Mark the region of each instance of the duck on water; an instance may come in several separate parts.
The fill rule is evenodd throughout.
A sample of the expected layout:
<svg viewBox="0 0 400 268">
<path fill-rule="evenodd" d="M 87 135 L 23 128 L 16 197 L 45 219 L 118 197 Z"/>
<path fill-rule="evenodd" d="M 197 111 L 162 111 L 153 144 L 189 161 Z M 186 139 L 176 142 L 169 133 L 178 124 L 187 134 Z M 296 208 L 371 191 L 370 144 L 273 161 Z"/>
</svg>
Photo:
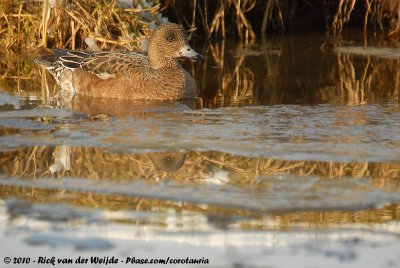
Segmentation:
<svg viewBox="0 0 400 268">
<path fill-rule="evenodd" d="M 39 57 L 35 61 L 49 71 L 54 77 L 61 89 L 88 96 L 126 99 L 135 100 L 171 100 L 194 99 L 196 95 L 196 84 L 193 78 L 178 62 L 178 58 L 200 59 L 204 58 L 192 49 L 189 44 L 184 29 L 179 25 L 170 23 L 161 25 L 153 31 L 149 39 L 147 52 L 139 51 L 130 52 L 110 51 L 78 51 L 54 49 L 52 54 Z"/>
</svg>

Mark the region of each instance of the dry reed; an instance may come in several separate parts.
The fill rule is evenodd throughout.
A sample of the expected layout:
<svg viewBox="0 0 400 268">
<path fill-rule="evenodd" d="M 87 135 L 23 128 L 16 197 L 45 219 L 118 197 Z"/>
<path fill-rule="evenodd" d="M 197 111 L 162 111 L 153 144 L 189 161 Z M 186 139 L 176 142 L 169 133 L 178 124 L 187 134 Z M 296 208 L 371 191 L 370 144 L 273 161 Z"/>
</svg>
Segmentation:
<svg viewBox="0 0 400 268">
<path fill-rule="evenodd" d="M 39 46 L 77 49 L 78 48 L 103 49 L 113 49 L 118 48 L 131 49 L 138 46 L 140 39 L 150 31 L 149 26 L 153 23 L 158 21 L 159 6 L 158 1 L 149 1 L 152 6 L 141 8 L 124 8 L 119 5 L 117 0 L 103 0 L 99 1 L 89 0 L 76 1 L 72 0 L 49 1 L 45 0 L 4 0 L 0 5 L 0 46 L 7 48 L 33 48 Z"/>
<path fill-rule="evenodd" d="M 305 19 L 301 17 L 293 17 L 296 12 L 296 8 L 301 9 L 301 4 L 290 6 L 286 1 L 270 0 L 265 1 L 249 0 L 224 0 L 220 1 L 198 0 L 185 1 L 179 0 L 163 0 L 161 9 L 158 0 L 148 1 L 150 6 L 143 7 L 137 5 L 143 1 L 134 2 L 138 4 L 133 8 L 125 8 L 118 4 L 118 0 L 103 0 L 99 1 L 89 0 L 61 0 L 57 1 L 41 0 L 3 0 L 0 4 L 0 46 L 7 48 L 32 48 L 37 46 L 71 48 L 112 49 L 118 48 L 131 49 L 138 46 L 138 43 L 149 30 L 149 25 L 155 22 L 161 23 L 160 14 L 165 9 L 173 11 L 177 20 L 189 30 L 190 34 L 197 29 L 201 29 L 208 38 L 215 37 L 227 38 L 228 32 L 235 32 L 238 37 L 246 43 L 252 42 L 256 37 L 255 27 L 263 34 L 267 31 L 286 30 L 288 21 Z M 368 24 L 376 25 L 389 36 L 396 36 L 400 29 L 400 2 L 391 0 L 364 0 L 364 15 L 361 19 L 366 32 Z M 350 20 L 354 10 L 362 0 L 339 0 L 330 23 L 330 29 L 335 36 L 340 36 L 345 26 Z M 251 19 L 256 11 L 262 14 L 262 20 Z M 257 25 L 253 27 L 251 21 Z"/>
<path fill-rule="evenodd" d="M 180 23 L 191 29 L 201 29 L 208 38 L 215 37 L 226 38 L 228 31 L 233 33 L 232 28 L 239 38 L 246 43 L 251 42 L 255 39 L 256 33 L 252 28 L 258 28 L 261 34 L 271 31 L 286 31 L 287 25 L 289 21 L 299 21 L 310 18 L 296 17 L 296 10 L 309 7 L 314 8 L 320 0 L 294 4 L 289 1 L 268 0 L 264 1 L 248 0 L 243 1 L 233 0 L 225 0 L 216 2 L 207 0 L 193 0 L 189 1 L 177 0 L 164 1 L 164 6 L 173 10 L 174 15 Z M 328 23 L 328 31 L 332 32 L 334 36 L 341 36 L 345 25 L 351 21 L 351 17 L 355 8 L 361 8 L 357 3 L 364 3 L 363 16 L 354 19 L 362 22 L 364 31 L 367 32 L 368 24 L 377 25 L 387 36 L 398 35 L 400 28 L 400 2 L 392 0 L 340 0 L 336 2 L 323 1 L 320 8 L 324 8 L 335 14 L 326 14 L 326 16 L 333 18 Z M 257 19 L 260 13 L 262 14 L 262 20 Z M 333 4 L 334 10 L 329 10 Z M 253 27 L 250 21 L 257 25 Z"/>
</svg>

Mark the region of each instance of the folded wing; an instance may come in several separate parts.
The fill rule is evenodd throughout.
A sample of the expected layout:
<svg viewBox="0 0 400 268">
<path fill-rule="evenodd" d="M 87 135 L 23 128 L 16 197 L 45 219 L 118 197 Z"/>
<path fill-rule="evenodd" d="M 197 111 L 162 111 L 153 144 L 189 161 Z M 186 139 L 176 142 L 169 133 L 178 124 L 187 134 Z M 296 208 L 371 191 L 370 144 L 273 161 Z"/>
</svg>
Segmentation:
<svg viewBox="0 0 400 268">
<path fill-rule="evenodd" d="M 147 54 L 139 51 L 135 52 L 95 51 L 78 51 L 70 50 L 54 49 L 52 55 L 47 55 L 35 61 L 47 68 L 65 68 L 71 70 L 80 69 L 96 75 L 103 79 L 114 76 L 118 74 L 127 75 L 134 70 L 146 66 Z"/>
</svg>

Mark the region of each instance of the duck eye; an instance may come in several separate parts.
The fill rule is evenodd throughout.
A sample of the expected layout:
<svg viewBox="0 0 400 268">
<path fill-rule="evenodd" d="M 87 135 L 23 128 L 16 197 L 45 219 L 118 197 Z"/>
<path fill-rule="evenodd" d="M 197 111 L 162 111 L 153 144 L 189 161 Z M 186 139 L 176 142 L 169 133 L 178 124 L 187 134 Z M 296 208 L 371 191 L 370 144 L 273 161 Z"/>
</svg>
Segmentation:
<svg viewBox="0 0 400 268">
<path fill-rule="evenodd" d="M 167 38 L 168 41 L 171 42 L 175 40 L 175 37 L 173 35 L 169 35 Z"/>
</svg>

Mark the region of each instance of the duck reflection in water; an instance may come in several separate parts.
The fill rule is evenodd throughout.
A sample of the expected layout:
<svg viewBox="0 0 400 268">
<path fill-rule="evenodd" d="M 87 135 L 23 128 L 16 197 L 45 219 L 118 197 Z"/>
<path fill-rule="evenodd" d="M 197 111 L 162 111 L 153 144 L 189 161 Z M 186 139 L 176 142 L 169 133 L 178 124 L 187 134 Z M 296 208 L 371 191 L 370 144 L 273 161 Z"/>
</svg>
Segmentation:
<svg viewBox="0 0 400 268">
<path fill-rule="evenodd" d="M 154 169 L 162 172 L 171 173 L 179 171 L 185 163 L 187 153 L 183 151 L 174 151 L 157 152 L 153 153 L 139 154 L 136 155 L 139 159 L 142 155 L 145 158 L 149 159 L 152 164 Z M 74 151 L 74 147 L 66 145 L 56 146 L 56 147 L 52 155 L 54 159 L 53 163 L 50 165 L 49 170 L 52 175 L 58 172 L 73 171 L 73 165 L 70 164 L 73 162 Z"/>
<path fill-rule="evenodd" d="M 178 171 L 183 165 L 185 163 L 186 157 L 186 153 L 185 153 L 178 151 L 171 151 L 169 152 L 165 152 L 149 153 L 148 156 L 151 161 L 156 169 L 162 171 L 169 173 Z"/>
<path fill-rule="evenodd" d="M 47 105 L 56 108 L 71 110 L 72 112 L 85 115 L 91 117 L 98 117 L 102 115 L 105 115 L 118 118 L 131 116 L 138 117 L 145 115 L 150 117 L 155 114 L 150 111 L 158 112 L 166 110 L 168 111 L 183 110 L 191 109 L 192 110 L 202 108 L 202 101 L 200 97 L 194 100 L 166 101 L 148 101 L 130 100 L 110 98 L 93 97 L 76 94 L 72 94 L 68 91 L 60 90 L 54 97 L 48 100 Z"/>
</svg>

